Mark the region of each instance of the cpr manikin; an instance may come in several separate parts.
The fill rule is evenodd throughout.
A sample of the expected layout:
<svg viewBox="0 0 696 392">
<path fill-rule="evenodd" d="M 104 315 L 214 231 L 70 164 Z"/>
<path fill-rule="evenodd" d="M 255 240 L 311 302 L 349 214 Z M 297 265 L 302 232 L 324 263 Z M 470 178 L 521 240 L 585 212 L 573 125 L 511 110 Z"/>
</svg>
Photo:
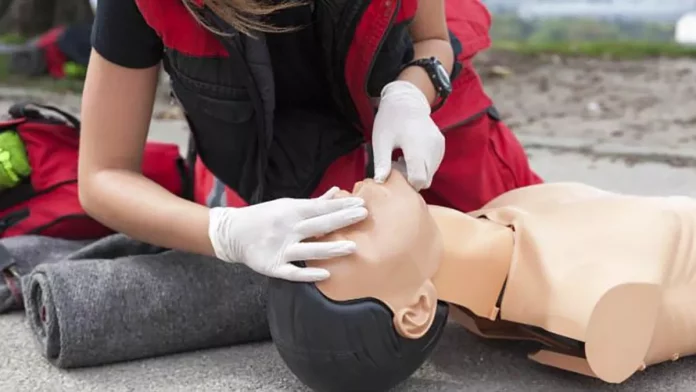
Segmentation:
<svg viewBox="0 0 696 392">
<path fill-rule="evenodd" d="M 363 222 L 319 240 L 351 239 L 359 245 L 357 254 L 338 259 L 306 263 L 328 269 L 332 277 L 315 286 L 329 301 L 340 304 L 372 297 L 391 311 L 391 326 L 401 338 L 419 340 L 441 324 L 433 323 L 441 302 L 450 304 L 450 316 L 474 333 L 489 338 L 535 340 L 546 346 L 529 357 L 537 362 L 618 383 L 647 366 L 696 353 L 696 312 L 691 300 L 696 297 L 694 240 L 696 217 L 696 200 L 680 197 L 661 198 L 628 196 L 607 192 L 581 184 L 565 183 L 537 185 L 508 192 L 487 204 L 483 209 L 469 214 L 425 204 L 396 171 L 384 186 L 368 180 L 355 186 L 353 193 L 364 197 L 371 216 Z"/>
</svg>

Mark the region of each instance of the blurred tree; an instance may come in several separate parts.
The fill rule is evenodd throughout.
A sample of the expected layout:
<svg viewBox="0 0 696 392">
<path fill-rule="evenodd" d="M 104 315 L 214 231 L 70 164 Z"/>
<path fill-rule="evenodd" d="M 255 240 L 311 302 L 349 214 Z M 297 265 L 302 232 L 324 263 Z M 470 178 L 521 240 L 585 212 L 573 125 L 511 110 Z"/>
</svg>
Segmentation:
<svg viewBox="0 0 696 392">
<path fill-rule="evenodd" d="M 490 33 L 491 37 L 494 41 L 525 41 L 530 31 L 530 26 L 514 14 L 501 14 L 493 16 L 492 24 Z"/>
<path fill-rule="evenodd" d="M 536 43 L 567 41 L 571 41 L 575 42 L 582 41 L 613 41 L 621 39 L 621 30 L 619 25 L 615 23 L 611 23 L 590 19 L 557 19 L 543 22 L 536 31 L 530 35 L 529 41 Z"/>
</svg>

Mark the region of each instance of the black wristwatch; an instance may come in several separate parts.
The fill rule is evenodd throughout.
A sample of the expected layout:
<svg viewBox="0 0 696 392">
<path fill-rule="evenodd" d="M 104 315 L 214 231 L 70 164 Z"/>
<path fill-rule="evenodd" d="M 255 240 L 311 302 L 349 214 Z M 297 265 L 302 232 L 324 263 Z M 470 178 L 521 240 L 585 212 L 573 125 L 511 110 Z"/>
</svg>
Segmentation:
<svg viewBox="0 0 696 392">
<path fill-rule="evenodd" d="M 408 67 L 415 66 L 423 68 L 427 73 L 436 90 L 439 101 L 433 106 L 432 110 L 433 112 L 443 106 L 447 98 L 452 93 L 452 86 L 449 73 L 440 61 L 434 57 L 422 58 L 411 61 L 403 66 L 402 70 Z"/>
</svg>

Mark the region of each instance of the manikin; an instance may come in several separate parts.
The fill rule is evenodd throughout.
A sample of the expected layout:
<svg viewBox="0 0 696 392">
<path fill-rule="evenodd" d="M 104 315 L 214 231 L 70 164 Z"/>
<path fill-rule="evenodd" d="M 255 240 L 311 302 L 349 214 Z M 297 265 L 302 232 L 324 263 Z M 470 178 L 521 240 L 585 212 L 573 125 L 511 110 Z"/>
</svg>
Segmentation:
<svg viewBox="0 0 696 392">
<path fill-rule="evenodd" d="M 369 180 L 356 184 L 353 193 L 364 198 L 371 215 L 362 222 L 318 240 L 350 239 L 358 243 L 357 254 L 332 260 L 306 262 L 308 266 L 327 268 L 332 276 L 315 287 L 332 302 L 344 303 L 365 298 L 375 299 L 391 310 L 393 327 L 405 339 L 419 339 L 431 329 L 438 302 L 450 304 L 449 316 L 472 332 L 485 338 L 538 341 L 544 348 L 529 357 L 542 364 L 598 378 L 610 383 L 620 383 L 645 367 L 696 353 L 696 283 L 693 278 L 696 271 L 696 200 L 684 197 L 642 197 L 617 194 L 576 183 L 543 184 L 514 190 L 495 199 L 480 210 L 467 214 L 441 207 L 427 205 L 396 170 L 384 186 Z"/>
</svg>

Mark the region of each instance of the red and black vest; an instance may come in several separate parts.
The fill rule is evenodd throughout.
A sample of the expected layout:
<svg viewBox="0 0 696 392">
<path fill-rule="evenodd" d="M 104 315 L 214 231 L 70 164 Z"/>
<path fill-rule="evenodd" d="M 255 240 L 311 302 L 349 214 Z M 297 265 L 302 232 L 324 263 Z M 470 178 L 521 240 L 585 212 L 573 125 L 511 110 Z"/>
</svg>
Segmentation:
<svg viewBox="0 0 696 392">
<path fill-rule="evenodd" d="M 209 205 L 230 205 L 229 189 L 248 203 L 255 203 L 282 197 L 308 197 L 332 161 L 369 141 L 375 112 L 372 97 L 378 97 L 383 86 L 396 78 L 403 64 L 411 60 L 414 53 L 407 27 L 417 11 L 418 0 L 332 0 L 315 2 L 316 28 L 321 50 L 321 58 L 334 106 L 339 110 L 333 118 L 308 111 L 286 126 L 274 124 L 274 99 L 273 76 L 269 53 L 261 33 L 252 38 L 237 33 L 205 8 L 199 8 L 200 14 L 211 25 L 230 34 L 218 37 L 197 22 L 179 0 L 135 0 L 145 20 L 161 37 L 165 46 L 164 65 L 171 78 L 173 92 L 185 110 L 191 129 L 197 159 L 194 177 L 196 200 Z M 475 54 L 489 46 L 490 15 L 479 0 L 446 0 L 448 23 L 457 61 L 453 78 L 454 91 L 444 106 L 432 116 L 443 131 L 458 127 L 485 112 L 492 105 L 469 61 Z"/>
</svg>

